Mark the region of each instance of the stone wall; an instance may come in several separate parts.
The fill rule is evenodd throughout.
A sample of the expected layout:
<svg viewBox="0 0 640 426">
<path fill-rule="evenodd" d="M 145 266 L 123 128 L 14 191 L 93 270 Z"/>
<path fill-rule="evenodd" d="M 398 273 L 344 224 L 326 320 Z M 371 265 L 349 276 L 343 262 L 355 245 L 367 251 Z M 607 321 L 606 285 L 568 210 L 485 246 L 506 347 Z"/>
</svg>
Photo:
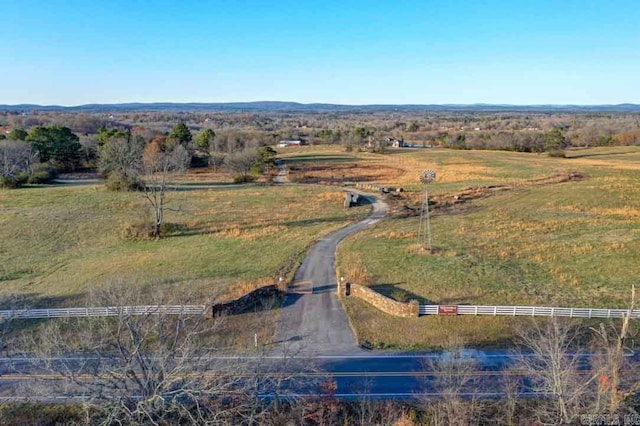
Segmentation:
<svg viewBox="0 0 640 426">
<path fill-rule="evenodd" d="M 345 195 L 345 199 L 344 206 L 345 208 L 349 208 L 353 206 L 358 206 L 359 202 L 360 195 L 356 193 L 350 192 L 346 192 Z"/>
<path fill-rule="evenodd" d="M 282 285 L 268 285 L 259 288 L 237 299 L 222 303 L 220 303 L 207 307 L 207 308 L 204 314 L 207 317 L 212 318 L 219 315 L 232 315 L 240 313 L 254 306 L 264 299 L 271 298 L 283 294 Z"/>
<path fill-rule="evenodd" d="M 388 188 L 382 186 L 377 184 L 371 183 L 356 183 L 355 187 L 359 189 L 367 190 L 372 191 L 376 191 L 382 193 L 389 192 Z"/>
<path fill-rule="evenodd" d="M 373 183 L 356 183 L 354 188 L 371 191 L 376 191 L 382 194 L 387 194 L 391 192 L 402 192 L 405 190 L 401 187 L 393 188 L 395 187 L 384 186 Z"/>
<path fill-rule="evenodd" d="M 343 284 L 339 278 L 338 283 L 338 293 L 340 297 L 356 297 L 365 301 L 380 310 L 391 315 L 408 318 L 419 316 L 419 302 L 415 300 L 405 303 L 394 300 L 383 295 L 368 287 L 356 284 L 345 282 Z"/>
</svg>

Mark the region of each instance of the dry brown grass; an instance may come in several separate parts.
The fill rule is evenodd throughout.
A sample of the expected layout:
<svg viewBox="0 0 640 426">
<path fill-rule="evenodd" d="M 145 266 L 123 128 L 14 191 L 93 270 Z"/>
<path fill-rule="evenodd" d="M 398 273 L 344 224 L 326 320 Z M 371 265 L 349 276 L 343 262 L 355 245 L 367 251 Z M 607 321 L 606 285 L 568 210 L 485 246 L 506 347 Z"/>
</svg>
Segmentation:
<svg viewBox="0 0 640 426">
<path fill-rule="evenodd" d="M 212 167 L 204 167 L 202 168 L 196 168 L 190 169 L 185 173 L 176 176 L 172 181 L 179 182 L 199 182 L 222 183 L 226 183 L 233 182 L 234 175 L 226 170 L 224 167 L 219 167 L 215 169 Z"/>
<path fill-rule="evenodd" d="M 387 176 L 387 179 L 382 183 L 397 186 L 408 186 L 415 185 L 421 172 L 425 169 L 429 168 L 433 169 L 434 165 L 427 155 L 416 157 L 410 156 L 403 153 L 399 155 L 390 155 L 385 159 L 374 159 L 378 162 L 384 162 L 402 170 L 402 174 L 398 176 Z M 486 166 L 467 161 L 448 164 L 440 164 L 438 167 L 438 174 L 437 181 L 444 183 L 455 183 L 479 180 L 483 179 L 490 174 L 490 169 Z"/>
<path fill-rule="evenodd" d="M 382 182 L 390 180 L 390 178 L 401 176 L 404 172 L 403 170 L 382 165 L 372 164 L 347 164 L 324 162 L 318 162 L 300 169 L 290 169 L 290 180 L 302 183 L 314 183 L 336 185 L 340 185 L 346 182 Z"/>
<path fill-rule="evenodd" d="M 218 300 L 222 302 L 233 300 L 241 297 L 259 288 L 267 286 L 276 284 L 272 278 L 262 278 L 257 280 L 249 281 L 243 281 L 236 283 L 223 294 Z"/>
<path fill-rule="evenodd" d="M 525 178 L 539 178 L 543 176 L 569 172 L 563 167 L 559 168 L 554 160 L 541 155 L 514 153 L 501 153 L 508 162 L 519 162 L 526 158 L 532 168 L 537 166 L 539 170 L 524 170 L 520 176 L 502 172 L 494 167 L 492 151 L 467 151 L 467 157 L 460 155 L 460 151 L 454 151 L 436 148 L 430 149 L 391 149 L 387 154 L 378 154 L 363 152 L 346 153 L 339 147 L 306 147 L 292 151 L 286 151 L 281 157 L 290 159 L 309 158 L 308 162 L 296 163 L 294 174 L 305 181 L 318 183 L 369 182 L 388 186 L 417 188 L 419 175 L 425 169 L 435 169 L 438 175 L 436 182 L 463 188 L 462 184 L 490 182 L 494 184 L 515 184 Z M 350 162 L 323 162 L 322 157 L 351 156 L 355 160 Z"/>
<path fill-rule="evenodd" d="M 638 280 L 637 265 L 640 247 L 640 149 L 636 148 L 580 151 L 583 158 L 556 159 L 536 155 L 496 152 L 413 151 L 413 155 L 423 158 L 430 155 L 436 170 L 475 161 L 491 170 L 478 181 L 449 184 L 444 176 L 430 187 L 431 200 L 444 202 L 461 193 L 467 207 L 438 208 L 440 203 L 435 206 L 431 224 L 436 254 L 423 255 L 415 250 L 418 222 L 415 216 L 398 216 L 349 238 L 339 246 L 338 263 L 346 271 L 351 263 L 374 279 L 372 285 L 387 293 L 399 289 L 437 304 L 463 304 L 620 307 L 626 306 L 630 287 Z M 421 345 L 441 346 L 449 333 L 458 332 L 454 327 L 445 327 L 446 323 L 463 325 L 470 344 L 485 344 L 509 338 L 511 332 L 504 320 L 482 317 L 470 319 L 410 320 L 394 319 L 370 309 L 355 311 L 355 302 L 348 302 L 354 326 L 363 340 L 402 346 Z M 473 189 L 486 187 L 507 188 L 488 195 Z M 562 177 L 575 170 L 582 174 L 583 179 L 567 180 Z M 422 167 L 422 160 L 406 163 L 411 167 Z M 430 329 L 434 324 L 444 327 L 442 332 Z M 409 195 L 408 199 L 415 204 L 420 197 Z M 420 330 L 420 323 L 430 330 Z"/>
<path fill-rule="evenodd" d="M 361 285 L 368 286 L 374 283 L 374 278 L 368 271 L 362 260 L 357 258 L 347 264 L 341 271 L 342 275 L 346 280 L 348 282 L 356 283 Z"/>
</svg>

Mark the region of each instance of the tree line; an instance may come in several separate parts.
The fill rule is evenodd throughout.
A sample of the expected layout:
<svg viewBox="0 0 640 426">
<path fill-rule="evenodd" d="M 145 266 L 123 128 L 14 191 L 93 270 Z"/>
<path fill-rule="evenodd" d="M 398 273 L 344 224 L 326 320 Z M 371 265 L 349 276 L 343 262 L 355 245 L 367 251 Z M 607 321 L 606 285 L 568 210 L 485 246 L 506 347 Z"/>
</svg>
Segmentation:
<svg viewBox="0 0 640 426">
<path fill-rule="evenodd" d="M 138 127 L 131 128 L 123 127 L 99 128 L 89 144 L 82 145 L 80 137 L 69 128 L 55 125 L 33 127 L 28 132 L 22 129 L 13 129 L 0 142 L 1 176 L 3 186 L 12 187 L 25 183 L 46 183 L 42 170 L 49 170 L 53 177 L 56 173 L 95 168 L 105 177 L 113 180 L 112 188 L 118 190 L 135 188 L 145 150 L 167 153 L 179 151 L 182 158 L 190 157 L 179 168 L 184 168 L 200 157 L 215 168 L 224 165 L 242 180 L 249 181 L 252 175 L 260 174 L 274 165 L 275 151 L 264 147 L 263 143 L 243 133 L 231 131 L 214 132 L 211 128 L 203 129 L 195 139 L 187 126 L 181 121 L 165 134 Z"/>
<path fill-rule="evenodd" d="M 247 141 L 254 140 L 260 145 L 271 145 L 282 139 L 306 139 L 310 144 L 331 143 L 348 143 L 347 139 L 355 128 L 363 127 L 379 134 L 381 138 L 390 137 L 411 142 L 440 145 L 445 138 L 465 134 L 468 149 L 481 149 L 486 146 L 492 149 L 521 149 L 520 135 L 541 135 L 555 128 L 561 128 L 571 146 L 631 145 L 640 143 L 640 113 L 586 112 L 511 112 L 443 111 L 439 112 L 383 111 L 370 112 L 354 111 L 314 113 L 308 112 L 128 112 L 108 114 L 92 113 L 0 113 L 0 126 L 28 129 L 35 126 L 59 125 L 69 127 L 83 139 L 96 133 L 99 128 L 123 127 L 128 128 L 142 127 L 153 132 L 168 133 L 176 122 L 184 122 L 192 131 L 199 132 L 210 127 L 221 135 L 226 132 L 239 133 Z M 513 143 L 509 140 L 511 134 L 514 138 Z"/>
<path fill-rule="evenodd" d="M 548 152 L 552 155 L 562 155 L 564 148 L 640 144 L 640 115 L 631 113 L 565 113 L 503 112 L 497 113 L 475 112 L 354 112 L 336 113 L 245 113 L 165 112 L 102 114 L 83 113 L 79 114 L 41 113 L 20 114 L 8 112 L 0 113 L 0 135 L 3 157 L 12 157 L 3 161 L 2 176 L 3 186 L 16 186 L 27 180 L 34 173 L 29 162 L 13 160 L 25 146 L 15 142 L 30 139 L 33 150 L 38 153 L 38 163 L 44 163 L 63 171 L 85 168 L 97 168 L 104 134 L 101 129 L 115 129 L 145 138 L 146 143 L 156 138 L 162 143 L 162 139 L 181 137 L 173 133 L 176 121 L 196 136 L 183 145 L 190 153 L 201 154 L 201 158 L 216 169 L 239 163 L 233 160 L 230 165 L 223 163 L 227 154 L 274 144 L 283 139 L 302 139 L 311 144 L 342 144 L 345 150 L 361 149 L 382 152 L 387 146 L 387 137 L 404 141 L 415 146 L 439 146 L 457 149 L 494 149 L 527 152 Z M 47 175 L 43 169 L 33 181 L 42 181 Z M 52 177 L 55 171 L 48 167 Z"/>
</svg>

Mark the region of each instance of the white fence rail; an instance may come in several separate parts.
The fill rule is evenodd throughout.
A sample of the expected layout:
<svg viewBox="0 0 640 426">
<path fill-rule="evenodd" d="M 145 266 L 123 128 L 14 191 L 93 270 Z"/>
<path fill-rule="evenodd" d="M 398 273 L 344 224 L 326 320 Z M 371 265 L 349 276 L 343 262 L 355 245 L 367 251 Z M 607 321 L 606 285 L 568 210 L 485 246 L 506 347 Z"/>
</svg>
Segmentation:
<svg viewBox="0 0 640 426">
<path fill-rule="evenodd" d="M 104 317 L 124 315 L 155 315 L 159 314 L 174 315 L 202 315 L 206 307 L 203 305 L 151 305 L 147 306 L 127 306 L 105 307 L 69 308 L 41 309 L 0 310 L 0 319 L 33 319 L 52 318 L 75 317 L 90 317 L 99 316 Z"/>
<path fill-rule="evenodd" d="M 636 309 L 632 311 L 625 309 L 578 308 L 554 307 L 524 306 L 491 306 L 469 305 L 448 306 L 440 305 L 420 305 L 419 311 L 420 315 L 480 315 L 503 316 L 532 316 L 555 317 L 586 318 L 621 318 L 627 316 L 634 318 L 640 318 L 640 309 Z"/>
</svg>

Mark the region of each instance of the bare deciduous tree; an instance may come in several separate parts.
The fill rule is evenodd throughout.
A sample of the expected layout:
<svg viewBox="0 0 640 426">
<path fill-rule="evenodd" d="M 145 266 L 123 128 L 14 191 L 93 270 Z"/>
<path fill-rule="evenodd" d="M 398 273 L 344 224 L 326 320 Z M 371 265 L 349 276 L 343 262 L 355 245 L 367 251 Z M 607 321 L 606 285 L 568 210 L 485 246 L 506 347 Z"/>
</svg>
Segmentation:
<svg viewBox="0 0 640 426">
<path fill-rule="evenodd" d="M 476 373 L 479 367 L 474 359 L 467 356 L 460 347 L 444 353 L 439 358 L 426 360 L 423 367 L 425 371 L 433 372 L 433 376 L 429 381 L 425 380 L 425 391 L 434 394 L 433 398 L 424 400 L 423 406 L 429 417 L 431 425 L 466 425 L 474 423 L 481 423 L 478 395 L 482 391 L 480 382 Z"/>
<path fill-rule="evenodd" d="M 263 393 L 275 395 L 281 387 L 292 386 L 293 378 L 287 375 L 290 360 L 286 358 L 270 363 L 258 356 L 252 359 L 218 356 L 210 349 L 205 349 L 208 339 L 221 330 L 225 317 L 206 318 L 198 315 L 167 315 L 159 307 L 143 315 L 132 315 L 120 307 L 124 305 L 149 304 L 149 298 L 141 295 L 140 291 L 126 282 L 91 297 L 88 303 L 94 306 L 112 306 L 118 316 L 108 317 L 84 318 L 47 323 L 28 345 L 37 352 L 23 353 L 22 359 L 30 358 L 39 361 L 38 365 L 64 380 L 44 381 L 39 391 L 64 397 L 85 396 L 85 408 L 104 424 L 259 424 L 276 398 L 262 398 Z M 152 306 L 176 301 L 156 293 Z"/>
<path fill-rule="evenodd" d="M 171 173 L 185 170 L 190 161 L 191 156 L 185 148 L 181 145 L 176 145 L 171 151 L 162 151 L 158 145 L 152 142 L 147 147 L 144 152 L 144 157 L 142 163 L 142 172 L 144 178 L 143 191 L 144 196 L 150 204 L 154 214 L 154 236 L 157 240 L 160 237 L 161 229 L 164 219 L 164 214 L 166 206 L 166 195 L 168 187 L 168 180 Z"/>
<path fill-rule="evenodd" d="M 99 149 L 99 172 L 105 176 L 115 174 L 117 178 L 122 179 L 126 182 L 137 181 L 139 170 L 141 166 L 145 145 L 145 141 L 143 137 L 139 135 L 133 135 L 129 132 L 124 136 L 119 136 L 108 139 Z"/>
<path fill-rule="evenodd" d="M 38 154 L 28 142 L 8 140 L 6 141 L 0 141 L 0 176 L 5 178 L 12 177 L 19 173 L 31 174 L 32 167 L 38 160 Z"/>
<path fill-rule="evenodd" d="M 592 362 L 598 377 L 598 397 L 595 403 L 594 411 L 614 413 L 618 412 L 623 404 L 640 390 L 640 379 L 626 356 L 626 352 L 630 352 L 629 340 L 636 334 L 637 330 L 633 330 L 631 324 L 631 316 L 625 315 L 621 320 L 621 325 L 619 329 L 612 324 L 601 323 L 598 328 L 591 329 L 595 332 L 594 349 L 595 357 Z M 635 296 L 635 287 L 632 287 L 629 312 L 632 312 L 636 305 Z"/>
<path fill-rule="evenodd" d="M 257 150 L 249 148 L 242 151 L 231 153 L 227 155 L 225 159 L 225 163 L 227 167 L 231 172 L 239 174 L 241 177 L 245 177 L 249 175 L 251 168 L 255 161 L 259 158 Z"/>
<path fill-rule="evenodd" d="M 574 321 L 559 319 L 555 317 L 543 321 L 533 320 L 530 327 L 517 329 L 520 347 L 515 368 L 520 371 L 530 380 L 532 390 L 540 394 L 540 401 L 536 409 L 536 415 L 539 421 L 544 424 L 573 423 L 589 404 L 590 394 L 588 390 L 594 379 L 588 370 L 582 369 L 585 359 L 584 352 L 581 348 L 583 334 Z"/>
</svg>

